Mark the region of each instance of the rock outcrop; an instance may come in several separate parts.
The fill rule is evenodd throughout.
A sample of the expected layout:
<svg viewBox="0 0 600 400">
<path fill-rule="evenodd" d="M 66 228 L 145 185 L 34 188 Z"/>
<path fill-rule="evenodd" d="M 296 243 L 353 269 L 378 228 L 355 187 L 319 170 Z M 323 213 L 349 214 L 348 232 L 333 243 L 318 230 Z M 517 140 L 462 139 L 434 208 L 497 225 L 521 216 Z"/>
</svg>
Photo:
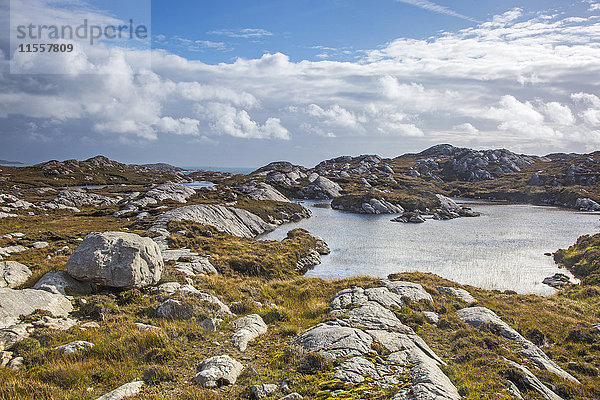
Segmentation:
<svg viewBox="0 0 600 400">
<path fill-rule="evenodd" d="M 409 384 L 395 395 L 396 400 L 407 399 L 460 399 L 457 389 L 438 367 L 444 363 L 411 328 L 403 324 L 390 309 L 403 307 L 405 299 L 396 290 L 412 299 L 421 299 L 426 296 L 419 292 L 420 285 L 415 286 L 409 282 L 388 282 L 387 286 L 368 289 L 357 287 L 346 289 L 338 293 L 331 302 L 332 314 L 336 319 L 315 326 L 294 339 L 292 343 L 312 352 L 317 352 L 327 358 L 339 360 L 345 359 L 335 370 L 333 377 L 349 383 L 361 383 L 369 381 L 376 385 L 395 385 L 401 383 Z M 372 351 L 372 345 L 375 341 L 389 353 L 388 357 L 378 356 L 374 360 L 364 356 Z M 404 382 L 406 372 L 410 373 L 410 382 Z"/>
<path fill-rule="evenodd" d="M 477 328 L 484 326 L 494 326 L 498 335 L 514 341 L 523 346 L 519 353 L 523 356 L 528 358 L 540 368 L 544 369 L 564 379 L 576 383 L 580 383 L 577 379 L 562 369 L 534 344 L 526 339 L 509 325 L 503 321 L 492 311 L 484 307 L 472 307 L 462 309 L 457 312 L 458 317 L 463 321 Z"/>
<path fill-rule="evenodd" d="M 66 317 L 73 309 L 71 302 L 64 296 L 47 292 L 42 290 L 31 289 L 15 290 L 7 288 L 0 288 L 0 329 L 8 328 L 13 325 L 17 324 L 19 316 L 26 316 L 37 310 L 43 310 L 48 312 L 56 317 Z"/>
<path fill-rule="evenodd" d="M 555 288 L 559 289 L 572 284 L 569 277 L 567 275 L 559 273 L 556 273 L 556 274 L 550 277 L 545 278 L 542 282 L 542 283 Z"/>
<path fill-rule="evenodd" d="M 342 189 L 338 184 L 323 176 L 320 176 L 305 187 L 298 191 L 299 197 L 309 199 L 332 199 L 340 196 Z"/>
<path fill-rule="evenodd" d="M 392 214 L 403 213 L 404 209 L 398 204 L 393 204 L 382 198 L 376 198 L 369 195 L 365 196 L 344 196 L 336 198 L 332 203 L 331 208 L 361 214 Z"/>
<path fill-rule="evenodd" d="M 88 350 L 94 347 L 93 343 L 85 341 L 74 341 L 67 344 L 56 347 L 53 349 L 62 354 L 68 355 L 78 353 L 76 352 Z"/>
<path fill-rule="evenodd" d="M 209 261 L 208 257 L 201 256 L 197 253 L 192 252 L 188 249 L 174 249 L 170 250 L 162 250 L 162 256 L 164 261 L 176 261 L 176 262 L 173 268 L 178 271 L 186 275 L 192 276 L 199 275 L 215 275 L 219 273 L 214 266 Z"/>
<path fill-rule="evenodd" d="M 125 384 L 114 390 L 100 397 L 95 400 L 121 400 L 127 398 L 132 397 L 138 394 L 145 383 L 142 381 L 134 381 L 129 383 Z"/>
<path fill-rule="evenodd" d="M 303 167 L 295 165 L 288 162 L 273 162 L 252 173 L 253 176 L 264 176 L 265 182 L 281 186 L 290 186 L 299 184 L 301 180 L 307 178 L 306 169 Z"/>
<path fill-rule="evenodd" d="M 166 229 L 170 221 L 190 221 L 214 227 L 220 231 L 236 236 L 248 238 L 252 238 L 260 234 L 274 230 L 276 226 L 267 223 L 258 216 L 245 210 L 217 205 L 191 205 L 171 210 L 159 215 L 154 225 L 150 230 L 159 233 L 168 233 Z"/>
<path fill-rule="evenodd" d="M 13 261 L 6 261 L 4 262 L 0 262 L 0 288 L 6 287 L 10 288 L 14 288 L 23 284 L 31 277 L 32 273 L 30 269 L 26 266 L 20 263 Z"/>
<path fill-rule="evenodd" d="M 67 261 L 67 272 L 77 280 L 93 283 L 102 286 L 118 288 L 137 288 L 156 284 L 160 280 L 164 265 L 160 250 L 157 244 L 149 238 L 145 238 L 134 234 L 121 232 L 106 232 L 102 233 L 89 233 Z"/>
<path fill-rule="evenodd" d="M 463 302 L 470 304 L 477 302 L 477 300 L 467 291 L 465 289 L 459 288 L 445 287 L 439 286 L 435 288 L 439 291 L 438 292 L 444 295 L 447 295 L 459 298 Z"/>
<path fill-rule="evenodd" d="M 79 281 L 70 276 L 66 271 L 55 271 L 47 273 L 34 285 L 34 289 L 44 290 L 53 293 L 65 295 L 83 295 L 92 293 L 93 289 L 91 283 Z"/>
<path fill-rule="evenodd" d="M 385 281 L 385 286 L 391 291 L 401 296 L 404 301 L 420 302 L 419 301 L 433 302 L 433 299 L 429 293 L 419 284 L 411 282 L 401 281 Z"/>
<path fill-rule="evenodd" d="M 258 314 L 251 314 L 234 320 L 231 324 L 236 330 L 231 337 L 232 344 L 240 351 L 245 351 L 249 342 L 266 333 L 267 331 L 267 326 Z"/>
<path fill-rule="evenodd" d="M 47 201 L 43 201 L 36 204 L 39 208 L 54 209 L 69 209 L 73 211 L 76 211 L 83 207 L 95 207 L 113 205 L 119 203 L 122 199 L 122 197 L 110 197 L 87 192 L 87 190 L 83 189 L 70 188 L 59 192 L 56 199 Z"/>
<path fill-rule="evenodd" d="M 600 204 L 589 198 L 578 198 L 575 204 L 575 208 L 576 208 L 582 211 L 600 211 Z"/>
<path fill-rule="evenodd" d="M 520 172 L 522 168 L 540 159 L 540 157 L 520 155 L 504 149 L 490 150 L 476 150 L 465 148 L 459 148 L 446 144 L 434 146 L 418 154 L 421 158 L 416 161 L 411 170 L 417 172 L 419 176 L 425 179 L 449 181 L 459 180 L 473 182 L 495 179 L 504 174 Z"/>
<path fill-rule="evenodd" d="M 209 358 L 201 363 L 198 368 L 198 372 L 194 378 L 195 382 L 207 388 L 216 388 L 227 385 L 233 385 L 243 370 L 243 365 L 236 360 L 226 355 L 222 355 Z"/>
<path fill-rule="evenodd" d="M 164 201 L 172 201 L 182 203 L 187 203 L 188 198 L 192 196 L 196 193 L 194 189 L 182 184 L 172 183 L 168 182 L 157 186 L 148 191 L 143 197 L 128 202 L 123 209 L 115 213 L 114 216 L 118 217 L 132 213 L 137 212 L 146 207 Z"/>
<path fill-rule="evenodd" d="M 289 202 L 289 199 L 280 192 L 267 183 L 262 183 L 250 182 L 243 185 L 238 185 L 236 188 L 246 195 L 248 198 L 256 200 L 264 200 L 284 202 Z"/>
</svg>

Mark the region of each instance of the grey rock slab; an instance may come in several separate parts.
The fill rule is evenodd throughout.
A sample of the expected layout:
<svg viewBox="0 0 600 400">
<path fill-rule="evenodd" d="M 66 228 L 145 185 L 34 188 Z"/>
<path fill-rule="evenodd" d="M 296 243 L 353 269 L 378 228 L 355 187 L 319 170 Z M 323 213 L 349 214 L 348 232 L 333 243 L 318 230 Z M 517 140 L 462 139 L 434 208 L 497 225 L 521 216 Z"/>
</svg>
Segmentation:
<svg viewBox="0 0 600 400">
<path fill-rule="evenodd" d="M 472 307 L 463 309 L 457 312 L 458 317 L 463 321 L 477 328 L 484 324 L 488 324 L 498 327 L 500 336 L 513 340 L 522 345 L 522 349 L 520 350 L 520 354 L 532 360 L 537 366 L 546 370 L 562 378 L 575 383 L 580 383 L 577 379 L 565 371 L 553 361 L 540 349 L 534 344 L 526 339 L 515 330 L 497 316 L 493 311 L 483 307 Z"/>
<path fill-rule="evenodd" d="M 333 359 L 351 356 L 359 356 L 370 351 L 373 340 L 371 336 L 359 329 L 341 325 L 340 322 L 332 322 L 319 324 L 293 339 L 293 343 L 300 346 L 308 351 L 314 352 L 318 352 L 325 357 Z"/>
<path fill-rule="evenodd" d="M 427 311 L 423 312 L 428 323 L 435 325 L 439 322 L 439 317 L 437 313 L 433 312 L 432 312 Z"/>
<path fill-rule="evenodd" d="M 422 338 L 414 333 L 408 333 L 410 334 L 395 332 L 391 332 L 379 330 L 370 330 L 366 332 L 371 336 L 374 341 L 376 341 L 385 347 L 389 352 L 396 352 L 407 351 L 410 353 L 420 351 L 422 352 L 437 363 L 441 364 L 445 364 L 426 343 Z"/>
<path fill-rule="evenodd" d="M 147 332 L 164 333 L 163 329 L 162 328 L 151 325 L 138 322 L 134 324 L 139 330 Z"/>
<path fill-rule="evenodd" d="M 244 193 L 248 198 L 256 200 L 266 200 L 284 202 L 290 202 L 290 200 L 272 186 L 266 183 L 260 183 L 250 182 L 249 184 L 243 185 L 238 186 L 238 189 Z"/>
<path fill-rule="evenodd" d="M 95 400 L 121 400 L 127 398 L 132 397 L 138 394 L 141 390 L 144 384 L 144 381 L 135 381 L 125 384 L 114 390 L 100 397 Z"/>
<path fill-rule="evenodd" d="M 411 282 L 401 281 L 385 281 L 386 287 L 391 291 L 401 296 L 404 300 L 416 302 L 423 301 L 433 302 L 433 299 L 429 293 L 419 284 Z"/>
<path fill-rule="evenodd" d="M 347 313 L 347 320 L 351 326 L 364 329 L 375 330 L 381 330 L 394 331 L 406 333 L 413 333 L 412 329 L 403 324 L 396 316 L 393 312 L 384 307 L 378 303 L 374 302 L 368 302 L 363 305 L 353 309 Z"/>
<path fill-rule="evenodd" d="M 336 197 L 340 196 L 342 189 L 338 184 L 334 182 L 323 176 L 318 176 L 305 187 L 298 191 L 298 195 L 303 198 L 316 199 L 332 199 Z"/>
<path fill-rule="evenodd" d="M 397 384 L 398 380 L 396 376 L 397 370 L 393 369 L 386 365 L 379 364 L 375 364 L 363 357 L 358 356 L 349 359 L 336 368 L 333 378 L 339 379 L 345 382 L 356 383 L 361 383 L 367 378 L 371 378 L 379 383 L 392 384 Z"/>
<path fill-rule="evenodd" d="M 49 246 L 49 243 L 43 241 L 33 242 L 32 247 L 35 249 L 41 249 L 45 248 Z"/>
<path fill-rule="evenodd" d="M 193 312 L 192 308 L 176 300 L 169 299 L 159 305 L 156 310 L 156 316 L 160 318 L 170 319 L 185 320 L 189 319 L 193 316 Z"/>
<path fill-rule="evenodd" d="M 477 328 L 485 324 L 492 324 L 500 329 L 499 333 L 502 336 L 512 340 L 525 340 L 522 336 L 505 322 L 500 319 L 494 312 L 484 307 L 469 307 L 457 311 L 458 317 L 463 321 Z"/>
<path fill-rule="evenodd" d="M 393 400 L 457 400 L 461 399 L 457 389 L 439 367 L 437 362 L 419 349 L 409 349 L 399 352 L 388 355 L 388 360 L 399 364 L 412 365 L 411 372 L 411 386 L 400 391 L 397 395 L 393 397 Z"/>
<path fill-rule="evenodd" d="M 17 370 L 23 367 L 24 365 L 24 361 L 25 361 L 23 357 L 15 357 L 7 364 L 7 368 L 14 370 Z"/>
<path fill-rule="evenodd" d="M 186 185 L 171 183 L 165 183 L 155 187 L 146 193 L 145 197 L 149 197 L 154 199 L 158 201 L 162 201 L 169 200 L 176 201 L 182 203 L 186 203 L 188 198 L 194 195 L 197 192 L 192 188 Z"/>
<path fill-rule="evenodd" d="M 192 276 L 199 275 L 217 275 L 218 272 L 214 266 L 210 262 L 208 258 L 204 257 L 195 257 L 193 261 L 189 262 L 178 262 L 174 265 L 174 269 L 186 275 Z"/>
<path fill-rule="evenodd" d="M 0 330 L 0 351 L 4 350 L 9 349 L 16 343 L 28 337 L 29 337 L 29 328 L 31 328 L 31 324 L 17 324 Z"/>
<path fill-rule="evenodd" d="M 440 194 L 435 194 L 438 199 L 440 203 L 440 208 L 445 211 L 458 213 L 461 211 L 461 207 L 453 200 L 447 197 Z"/>
<path fill-rule="evenodd" d="M 0 329 L 6 328 L 17 323 L 19 315 L 27 316 L 38 309 L 47 311 L 56 317 L 66 317 L 73 309 L 71 302 L 63 295 L 51 293 L 42 290 L 32 289 L 15 290 L 6 288 L 0 288 Z"/>
<path fill-rule="evenodd" d="M 445 295 L 453 296 L 458 298 L 462 301 L 470 304 L 478 301 L 467 291 L 465 289 L 459 288 L 445 287 L 439 286 L 435 288 L 441 293 Z"/>
<path fill-rule="evenodd" d="M 69 295 L 88 294 L 92 293 L 92 285 L 88 282 L 79 281 L 72 277 L 65 271 L 56 271 L 47 273 L 34 285 L 34 289 L 44 290 L 53 293 L 65 295 Z"/>
<path fill-rule="evenodd" d="M 589 198 L 578 198 L 576 201 L 575 207 L 583 211 L 599 211 L 600 209 L 600 204 L 594 201 Z"/>
<path fill-rule="evenodd" d="M 270 396 L 275 393 L 279 390 L 279 386 L 275 384 L 260 384 L 258 385 L 253 385 L 251 388 L 251 397 L 255 399 L 259 399 Z"/>
<path fill-rule="evenodd" d="M 228 306 L 215 296 L 207 293 L 202 292 L 191 285 L 182 285 L 177 282 L 167 282 L 158 286 L 155 290 L 158 293 L 163 293 L 169 295 L 181 294 L 182 295 L 192 295 L 202 301 L 211 304 L 216 308 L 219 315 L 225 317 L 233 315 Z"/>
<path fill-rule="evenodd" d="M 321 264 L 321 257 L 318 251 L 314 249 L 310 249 L 307 255 L 299 260 L 296 265 L 296 271 L 303 272 L 307 271 L 313 267 L 317 265 Z"/>
<path fill-rule="evenodd" d="M 13 288 L 19 286 L 23 284 L 31 277 L 32 273 L 30 269 L 26 266 L 20 263 L 13 261 L 5 261 L 0 263 L 0 288 L 3 287 Z"/>
<path fill-rule="evenodd" d="M 189 258 L 194 257 L 200 254 L 193 252 L 186 248 L 182 248 L 180 249 L 174 249 L 162 250 L 161 254 L 164 261 L 179 261 L 180 258 Z"/>
<path fill-rule="evenodd" d="M 274 230 L 276 226 L 267 223 L 258 216 L 247 211 L 231 207 L 226 207 L 218 205 L 190 205 L 168 211 L 158 216 L 153 227 L 149 230 L 154 231 L 161 229 L 166 229 L 169 222 L 175 220 L 190 221 L 215 227 L 218 230 L 236 236 L 248 238 L 253 238 L 260 234 Z"/>
<path fill-rule="evenodd" d="M 299 394 L 295 392 L 293 392 L 279 399 L 280 400 L 303 400 L 303 397 Z"/>
<path fill-rule="evenodd" d="M 511 381 L 517 382 L 521 385 L 535 391 L 546 400 L 563 400 L 562 398 L 551 390 L 545 385 L 525 367 L 508 359 L 503 360 L 520 372 L 516 374 L 510 374 L 506 377 Z"/>
<path fill-rule="evenodd" d="M 18 214 L 4 212 L 0 212 L 0 219 L 4 218 L 17 217 L 18 217 Z"/>
<path fill-rule="evenodd" d="M 155 284 L 160 280 L 164 266 L 164 264 L 159 247 L 152 239 L 134 234 L 121 232 L 106 232 L 102 233 L 89 233 L 73 253 L 67 262 L 67 272 L 76 279 L 91 282 L 103 286 L 119 288 L 139 288 Z"/>
<path fill-rule="evenodd" d="M 234 320 L 231 324 L 236 330 L 231 337 L 231 341 L 236 348 L 241 351 L 245 351 L 249 342 L 266 333 L 268 328 L 261 317 L 257 314 L 251 314 Z"/>
<path fill-rule="evenodd" d="M 401 296 L 391 291 L 387 287 L 371 288 L 366 290 L 360 287 L 352 287 L 341 291 L 336 294 L 330 303 L 331 307 L 334 309 L 342 309 L 346 308 L 350 305 L 362 305 L 369 301 L 375 302 L 385 307 L 396 307 L 401 308 L 404 306 L 404 302 Z"/>
<path fill-rule="evenodd" d="M 199 372 L 195 375 L 194 380 L 197 383 L 207 388 L 215 388 L 227 385 L 233 385 L 243 370 L 243 366 L 241 363 L 227 355 L 218 356 L 212 357 L 202 362 L 198 368 Z"/>
<path fill-rule="evenodd" d="M 74 341 L 67 344 L 59 346 L 53 349 L 60 353 L 67 355 L 76 353 L 82 351 L 88 350 L 94 347 L 93 343 L 85 341 Z"/>
<path fill-rule="evenodd" d="M 200 326 L 204 329 L 208 331 L 212 331 L 213 332 L 217 330 L 221 320 L 216 318 L 205 318 L 204 320 L 200 322 Z"/>
<path fill-rule="evenodd" d="M 334 309 L 344 309 L 351 305 L 357 305 L 364 304 L 369 301 L 368 297 L 364 293 L 364 289 L 360 287 L 352 287 L 350 288 L 344 289 L 337 293 L 331 301 L 330 306 Z"/>
<path fill-rule="evenodd" d="M 0 351 L 0 367 L 5 367 L 10 361 L 13 357 L 12 358 L 13 353 L 12 352 L 4 351 Z"/>
</svg>

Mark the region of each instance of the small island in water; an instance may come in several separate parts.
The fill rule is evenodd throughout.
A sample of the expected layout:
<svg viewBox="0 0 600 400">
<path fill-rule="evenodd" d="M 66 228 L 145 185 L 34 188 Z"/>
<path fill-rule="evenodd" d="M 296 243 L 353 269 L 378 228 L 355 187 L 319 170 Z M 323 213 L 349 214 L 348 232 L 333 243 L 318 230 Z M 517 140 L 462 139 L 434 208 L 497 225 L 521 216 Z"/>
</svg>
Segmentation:
<svg viewBox="0 0 600 400">
<path fill-rule="evenodd" d="M 5 399 L 210 399 L 600 399 L 600 220 L 600 153 L 526 156 L 506 150 L 476 150 L 443 144 L 418 153 L 387 159 L 375 155 L 343 156 L 321 162 L 312 169 L 278 160 L 246 175 L 211 171 L 188 171 L 162 163 L 139 165 L 124 164 L 99 156 L 87 160 L 49 161 L 35 166 L 0 166 L 0 398 Z"/>
</svg>

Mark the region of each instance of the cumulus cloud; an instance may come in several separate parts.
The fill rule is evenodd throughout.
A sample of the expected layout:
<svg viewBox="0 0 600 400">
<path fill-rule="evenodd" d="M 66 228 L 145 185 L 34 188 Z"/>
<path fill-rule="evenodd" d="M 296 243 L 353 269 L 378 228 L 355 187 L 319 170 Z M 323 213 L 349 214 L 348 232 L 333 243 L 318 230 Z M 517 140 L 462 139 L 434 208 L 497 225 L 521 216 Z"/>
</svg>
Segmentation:
<svg viewBox="0 0 600 400">
<path fill-rule="evenodd" d="M 575 123 L 575 119 L 570 108 L 557 102 L 550 102 L 545 105 L 545 113 L 548 118 L 552 121 L 559 124 L 564 125 L 571 125 Z"/>
<path fill-rule="evenodd" d="M 288 130 L 281 125 L 280 119 L 276 118 L 268 118 L 262 126 L 252 119 L 246 110 L 239 110 L 228 104 L 213 102 L 203 106 L 198 106 L 198 115 L 210 122 L 211 128 L 217 133 L 221 135 L 229 135 L 235 137 L 249 139 L 277 139 L 290 140 L 290 134 Z"/>
<path fill-rule="evenodd" d="M 470 123 L 465 123 L 457 125 L 456 125 L 452 127 L 452 130 L 456 132 L 469 134 L 471 135 L 475 135 L 479 133 L 480 133 L 480 131 Z"/>
<path fill-rule="evenodd" d="M 283 53 L 266 54 L 256 59 L 238 59 L 233 62 L 213 65 L 187 59 L 164 50 L 153 50 L 151 71 L 145 61 L 146 51 L 98 46 L 83 49 L 59 65 L 64 74 L 51 76 L 1 74 L 0 80 L 0 117 L 4 127 L 35 124 L 46 129 L 60 128 L 76 121 L 79 129 L 103 138 L 112 135 L 150 142 L 188 137 L 206 141 L 224 137 L 243 139 L 240 149 L 250 140 L 273 140 L 277 143 L 305 143 L 308 136 L 313 140 L 341 141 L 346 137 L 368 137 L 374 147 L 395 136 L 411 138 L 423 146 L 436 143 L 442 131 L 447 142 L 473 136 L 490 146 L 505 147 L 507 136 L 515 147 L 528 147 L 539 153 L 546 146 L 561 146 L 562 151 L 598 143 L 600 119 L 600 81 L 600 47 L 592 44 L 600 42 L 600 20 L 548 16 L 524 17 L 521 9 L 513 9 L 476 26 L 455 32 L 446 32 L 425 40 L 400 38 L 366 54 L 359 62 L 323 61 L 292 61 Z M 0 61 L 3 71 L 8 71 L 6 61 Z"/>
</svg>

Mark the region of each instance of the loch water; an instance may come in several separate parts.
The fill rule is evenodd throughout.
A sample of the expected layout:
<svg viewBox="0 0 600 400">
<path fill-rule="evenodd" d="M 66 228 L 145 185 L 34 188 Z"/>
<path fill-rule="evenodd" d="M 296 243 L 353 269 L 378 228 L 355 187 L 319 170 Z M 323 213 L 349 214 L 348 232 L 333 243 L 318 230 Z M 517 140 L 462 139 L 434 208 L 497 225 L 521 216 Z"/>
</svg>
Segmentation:
<svg viewBox="0 0 600 400">
<path fill-rule="evenodd" d="M 312 211 L 313 217 L 299 222 L 286 224 L 272 232 L 262 236 L 263 240 L 282 240 L 290 229 L 302 228 L 323 237 L 331 249 L 331 255 L 322 256 L 322 263 L 305 275 L 331 279 L 365 275 L 385 278 L 390 273 L 417 271 L 430 272 L 450 280 L 487 289 L 513 290 L 519 293 L 552 294 L 555 290 L 541 282 L 544 278 L 561 272 L 571 276 L 566 270 L 558 267 L 550 256 L 544 255 L 573 244 L 580 235 L 600 232 L 599 214 L 581 212 L 553 207 L 488 203 L 476 203 L 468 204 L 473 210 L 482 213 L 478 218 L 463 218 L 447 221 L 428 220 L 421 224 L 407 224 L 391 222 L 392 215 L 366 215 L 354 214 L 331 209 L 329 205 L 316 201 L 303 201 L 304 205 Z"/>
</svg>

